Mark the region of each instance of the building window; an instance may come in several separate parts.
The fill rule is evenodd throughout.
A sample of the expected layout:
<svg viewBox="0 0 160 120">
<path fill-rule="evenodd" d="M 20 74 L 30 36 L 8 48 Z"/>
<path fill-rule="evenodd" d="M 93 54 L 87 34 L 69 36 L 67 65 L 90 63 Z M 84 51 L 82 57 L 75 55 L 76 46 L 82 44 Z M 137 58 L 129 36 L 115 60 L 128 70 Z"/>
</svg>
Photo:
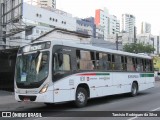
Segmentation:
<svg viewBox="0 0 160 120">
<path fill-rule="evenodd" d="M 42 15 L 37 13 L 36 16 L 40 18 L 42 17 Z"/>
</svg>

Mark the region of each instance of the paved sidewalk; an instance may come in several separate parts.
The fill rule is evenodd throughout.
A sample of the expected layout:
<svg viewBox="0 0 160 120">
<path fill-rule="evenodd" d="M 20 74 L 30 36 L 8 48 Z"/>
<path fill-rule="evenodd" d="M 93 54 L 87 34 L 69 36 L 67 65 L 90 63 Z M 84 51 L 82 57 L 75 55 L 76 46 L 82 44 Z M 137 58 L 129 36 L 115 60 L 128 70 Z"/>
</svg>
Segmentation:
<svg viewBox="0 0 160 120">
<path fill-rule="evenodd" d="M 14 92 L 12 92 L 0 90 L 0 97 L 3 96 L 14 95 Z"/>
<path fill-rule="evenodd" d="M 0 104 L 2 105 L 3 104 L 16 103 L 17 102 L 14 97 L 14 92 L 12 92 L 4 91 L 0 90 Z"/>
</svg>

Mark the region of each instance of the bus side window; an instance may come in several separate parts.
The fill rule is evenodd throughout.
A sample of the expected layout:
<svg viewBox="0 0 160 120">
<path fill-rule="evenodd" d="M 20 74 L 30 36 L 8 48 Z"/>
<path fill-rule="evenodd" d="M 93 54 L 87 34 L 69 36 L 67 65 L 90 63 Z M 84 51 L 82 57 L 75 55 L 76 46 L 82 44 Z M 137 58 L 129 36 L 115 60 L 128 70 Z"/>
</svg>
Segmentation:
<svg viewBox="0 0 160 120">
<path fill-rule="evenodd" d="M 71 70 L 70 57 L 69 55 L 65 54 L 63 54 L 63 65 L 62 63 L 63 67 L 62 65 L 64 71 L 67 71 Z"/>
<path fill-rule="evenodd" d="M 153 71 L 153 67 L 152 62 L 153 64 L 152 60 L 149 60 L 149 64 L 150 68 L 149 66 L 149 71 Z"/>
<path fill-rule="evenodd" d="M 106 69 L 111 70 L 112 70 L 112 65 L 111 58 L 111 54 L 108 54 L 108 68 Z"/>
<path fill-rule="evenodd" d="M 121 64 L 122 68 L 121 66 L 122 71 L 126 71 L 127 69 L 127 65 L 126 67 L 127 60 L 125 56 L 121 56 Z"/>
<path fill-rule="evenodd" d="M 91 59 L 91 69 L 95 69 L 96 67 L 96 63 L 95 52 L 91 51 L 90 51 Z"/>
<path fill-rule="evenodd" d="M 127 71 L 133 71 L 133 62 L 131 57 L 127 57 Z"/>
<path fill-rule="evenodd" d="M 124 70 L 127 71 L 127 57 L 125 55 L 124 60 Z"/>
<path fill-rule="evenodd" d="M 76 56 L 77 66 L 77 70 L 81 69 L 80 68 L 80 50 L 76 50 Z"/>
<path fill-rule="evenodd" d="M 107 70 L 108 63 L 107 62 L 107 54 L 105 53 L 98 53 L 98 56 L 97 56 L 99 60 L 97 60 L 98 64 L 98 65 L 97 69 L 102 70 Z"/>
<path fill-rule="evenodd" d="M 95 61 L 94 52 L 81 50 L 77 50 L 76 52 L 77 60 L 77 69 L 80 70 L 94 70 L 95 68 Z"/>
<path fill-rule="evenodd" d="M 112 62 L 111 60 L 112 65 L 111 63 L 111 69 L 114 70 L 115 70 L 115 57 L 112 53 L 111 58 Z"/>
<path fill-rule="evenodd" d="M 67 71 L 71 70 L 70 60 L 70 56 L 66 54 L 59 53 L 55 55 L 54 60 L 54 70 L 57 71 Z"/>
<path fill-rule="evenodd" d="M 142 69 L 142 72 L 146 71 L 145 70 L 145 61 L 146 60 L 142 59 L 142 67 L 141 65 Z"/>
<path fill-rule="evenodd" d="M 138 72 L 142 71 L 141 68 L 141 59 L 137 58 L 136 65 L 136 71 Z"/>
<path fill-rule="evenodd" d="M 146 60 L 146 64 L 145 71 L 148 72 L 150 71 L 150 65 L 149 60 Z"/>
<path fill-rule="evenodd" d="M 133 67 L 132 71 L 136 71 L 136 58 L 132 58 L 133 66 Z"/>
<path fill-rule="evenodd" d="M 122 65 L 121 60 L 121 56 L 117 55 L 115 55 L 115 70 L 122 70 L 122 66 L 121 63 Z"/>
</svg>

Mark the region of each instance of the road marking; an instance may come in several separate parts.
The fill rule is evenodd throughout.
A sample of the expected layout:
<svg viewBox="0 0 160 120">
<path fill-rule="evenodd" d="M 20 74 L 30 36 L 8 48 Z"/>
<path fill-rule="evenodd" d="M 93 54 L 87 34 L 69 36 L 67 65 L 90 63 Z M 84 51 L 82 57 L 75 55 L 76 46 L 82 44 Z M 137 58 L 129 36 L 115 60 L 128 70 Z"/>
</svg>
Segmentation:
<svg viewBox="0 0 160 120">
<path fill-rule="evenodd" d="M 152 110 L 151 110 L 148 112 L 146 113 L 151 113 L 149 112 L 160 110 L 160 107 L 156 108 Z M 132 117 L 132 118 L 126 120 L 133 120 L 139 118 L 137 116 L 136 117 Z"/>
<path fill-rule="evenodd" d="M 42 119 L 43 120 L 47 118 L 48 117 L 44 117 L 40 118 L 37 118 L 33 120 L 41 120 Z"/>
<path fill-rule="evenodd" d="M 160 109 L 160 107 L 152 110 L 150 111 L 155 111 Z"/>
</svg>

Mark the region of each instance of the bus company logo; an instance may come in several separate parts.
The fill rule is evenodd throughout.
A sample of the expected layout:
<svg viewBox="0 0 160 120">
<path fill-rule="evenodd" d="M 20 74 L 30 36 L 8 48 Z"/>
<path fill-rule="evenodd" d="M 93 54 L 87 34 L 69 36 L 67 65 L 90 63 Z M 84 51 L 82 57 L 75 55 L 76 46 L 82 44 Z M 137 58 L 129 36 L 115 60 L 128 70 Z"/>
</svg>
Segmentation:
<svg viewBox="0 0 160 120">
<path fill-rule="evenodd" d="M 97 78 L 93 77 L 95 78 L 89 78 L 89 80 L 97 80 Z"/>
<path fill-rule="evenodd" d="M 110 79 L 110 77 L 100 77 L 99 80 L 106 80 Z"/>
<path fill-rule="evenodd" d="M 80 77 L 80 81 L 85 81 L 85 77 Z"/>
<path fill-rule="evenodd" d="M 2 116 L 0 117 L 9 118 L 21 118 L 28 117 L 32 118 L 30 117 L 38 118 L 42 117 L 42 113 L 32 113 L 26 112 L 28 113 L 21 112 L 23 113 L 19 112 L 2 112 Z"/>
<path fill-rule="evenodd" d="M 12 117 L 11 114 L 11 112 L 2 112 L 2 117 Z"/>
<path fill-rule="evenodd" d="M 128 75 L 128 78 L 139 78 L 139 76 L 137 75 Z"/>
</svg>

